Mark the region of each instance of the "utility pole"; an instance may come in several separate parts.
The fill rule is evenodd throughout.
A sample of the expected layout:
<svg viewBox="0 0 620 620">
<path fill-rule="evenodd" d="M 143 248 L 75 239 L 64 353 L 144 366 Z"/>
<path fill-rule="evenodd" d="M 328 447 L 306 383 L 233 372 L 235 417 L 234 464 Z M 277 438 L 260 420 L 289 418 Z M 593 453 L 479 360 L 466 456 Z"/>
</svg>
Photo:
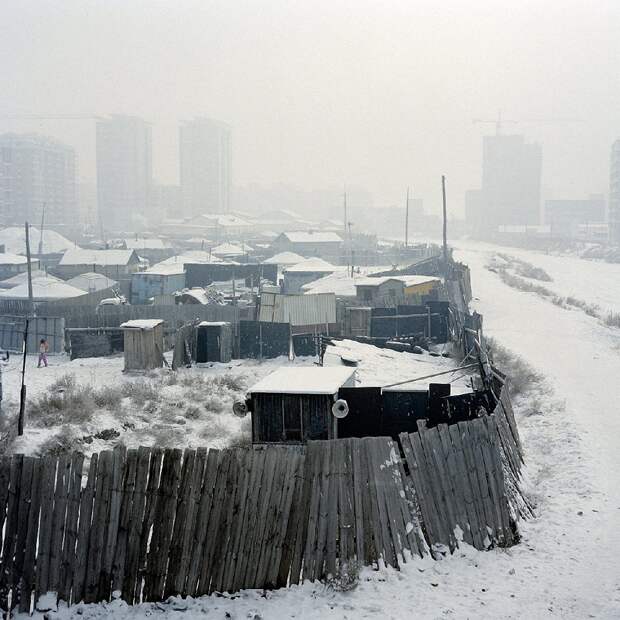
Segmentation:
<svg viewBox="0 0 620 620">
<path fill-rule="evenodd" d="M 42 256 L 43 252 L 43 240 L 45 216 L 45 203 L 43 203 L 42 210 L 41 222 L 40 233 L 39 244 L 38 249 L 39 261 L 40 263 L 40 257 Z"/>
<path fill-rule="evenodd" d="M 447 244 L 447 217 L 446 196 L 446 192 L 445 175 L 442 175 L 442 189 L 443 211 L 443 254 L 444 268 L 447 274 L 448 257 Z"/>
<path fill-rule="evenodd" d="M 26 393 L 25 374 L 26 366 L 27 348 L 28 338 L 29 318 L 26 316 L 25 323 L 25 327 L 23 337 L 22 367 L 21 378 L 20 403 L 18 421 L 18 436 L 22 436 L 24 429 L 25 408 L 26 398 Z"/>
<path fill-rule="evenodd" d="M 349 241 L 350 246 L 351 266 L 351 277 L 353 277 L 354 273 L 354 252 L 352 236 L 352 223 L 350 222 L 348 223 Z"/>
<path fill-rule="evenodd" d="M 409 247 L 408 246 L 408 237 L 409 215 L 409 187 L 407 187 L 406 201 L 405 224 L 405 248 Z"/>
<path fill-rule="evenodd" d="M 27 260 L 28 288 L 29 310 L 30 314 L 34 314 L 34 305 L 33 299 L 32 278 L 31 255 L 30 249 L 29 230 L 29 226 L 28 222 L 25 222 L 25 240 Z"/>
<path fill-rule="evenodd" d="M 347 230 L 347 219 L 348 221 L 347 212 L 347 197 L 346 188 L 343 194 L 343 199 L 344 219 L 344 232 L 346 236 Z"/>
</svg>

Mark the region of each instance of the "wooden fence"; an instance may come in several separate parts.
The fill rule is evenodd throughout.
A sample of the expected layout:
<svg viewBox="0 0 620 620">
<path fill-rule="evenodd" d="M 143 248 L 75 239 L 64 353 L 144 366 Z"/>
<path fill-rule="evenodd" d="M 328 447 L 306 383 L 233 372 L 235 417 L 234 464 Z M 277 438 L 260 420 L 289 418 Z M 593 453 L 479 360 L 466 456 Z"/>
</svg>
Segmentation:
<svg viewBox="0 0 620 620">
<path fill-rule="evenodd" d="M 41 594 L 52 591 L 67 603 L 107 601 L 116 590 L 127 603 L 162 600 L 171 595 L 197 595 L 248 588 L 275 588 L 337 574 L 343 565 L 384 563 L 396 567 L 443 544 L 452 549 L 459 544 L 453 533 L 458 524 L 465 540 L 480 549 L 514 543 L 516 534 L 510 491 L 503 478 L 503 454 L 493 418 L 401 436 L 406 459 L 402 459 L 399 444 L 386 437 L 309 442 L 305 447 L 234 448 L 220 451 L 144 448 L 101 452 L 92 456 L 86 473 L 83 455 L 38 458 L 19 455 L 0 459 L 0 530 L 3 534 L 0 558 L 0 608 L 28 612 Z"/>
</svg>

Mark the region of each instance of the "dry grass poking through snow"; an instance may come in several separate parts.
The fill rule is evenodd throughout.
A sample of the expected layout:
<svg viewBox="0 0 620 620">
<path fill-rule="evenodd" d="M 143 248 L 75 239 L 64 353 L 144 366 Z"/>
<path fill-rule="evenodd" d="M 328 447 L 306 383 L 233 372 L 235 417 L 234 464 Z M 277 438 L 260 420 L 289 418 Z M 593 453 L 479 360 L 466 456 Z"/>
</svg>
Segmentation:
<svg viewBox="0 0 620 620">
<path fill-rule="evenodd" d="M 64 375 L 48 387 L 46 391 L 29 401 L 27 407 L 27 427 L 39 437 L 38 447 L 33 451 L 39 454 L 59 454 L 76 450 L 88 452 L 111 448 L 120 443 L 133 447 L 140 445 L 167 447 L 205 446 L 222 448 L 231 445 L 248 445 L 251 440 L 250 418 L 238 419 L 232 412 L 233 401 L 244 398 L 246 382 L 243 377 L 233 374 L 211 375 L 199 369 L 191 369 L 173 373 L 162 371 L 139 377 L 125 377 L 117 384 L 97 388 L 88 383 L 79 383 L 73 374 Z"/>
<path fill-rule="evenodd" d="M 485 340 L 490 349 L 492 358 L 496 366 L 504 373 L 508 376 L 509 386 L 510 392 L 513 398 L 523 397 L 532 392 L 542 384 L 544 380 L 542 376 L 526 362 L 520 357 L 500 344 L 492 338 L 487 337 Z"/>
</svg>

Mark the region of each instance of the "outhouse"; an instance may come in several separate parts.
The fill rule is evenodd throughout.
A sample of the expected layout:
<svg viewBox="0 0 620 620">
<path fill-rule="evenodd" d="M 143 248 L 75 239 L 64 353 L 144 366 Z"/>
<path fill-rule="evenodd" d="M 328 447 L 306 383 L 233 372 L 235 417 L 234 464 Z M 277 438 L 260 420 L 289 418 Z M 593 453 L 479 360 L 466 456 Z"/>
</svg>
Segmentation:
<svg viewBox="0 0 620 620">
<path fill-rule="evenodd" d="M 233 337 L 232 325 L 228 322 L 213 322 L 203 321 L 197 325 L 196 346 L 196 363 L 215 362 L 228 362 L 232 360 Z"/>
<path fill-rule="evenodd" d="M 164 322 L 160 319 L 144 319 L 140 320 L 131 320 L 119 325 L 123 329 L 124 347 L 124 371 L 140 371 L 158 368 L 163 365 L 164 339 Z"/>
<path fill-rule="evenodd" d="M 331 439 L 337 437 L 337 422 L 332 410 L 342 388 L 355 386 L 355 367 L 304 367 L 281 367 L 257 383 L 248 392 L 248 404 L 252 417 L 252 435 L 254 443 L 267 442 L 304 443 L 309 440 L 322 439 Z"/>
</svg>

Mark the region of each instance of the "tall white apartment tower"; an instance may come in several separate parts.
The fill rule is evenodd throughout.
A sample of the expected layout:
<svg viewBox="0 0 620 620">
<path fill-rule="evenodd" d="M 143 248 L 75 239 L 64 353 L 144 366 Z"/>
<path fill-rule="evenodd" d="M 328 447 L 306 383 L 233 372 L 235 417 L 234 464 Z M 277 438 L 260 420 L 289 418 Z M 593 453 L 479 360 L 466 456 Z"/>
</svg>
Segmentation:
<svg viewBox="0 0 620 620">
<path fill-rule="evenodd" d="M 179 134 L 180 175 L 181 197 L 184 215 L 188 217 L 206 213 L 224 213 L 230 210 L 231 178 L 231 134 L 230 127 L 224 123 L 206 118 L 198 118 L 181 124 Z"/>
</svg>

